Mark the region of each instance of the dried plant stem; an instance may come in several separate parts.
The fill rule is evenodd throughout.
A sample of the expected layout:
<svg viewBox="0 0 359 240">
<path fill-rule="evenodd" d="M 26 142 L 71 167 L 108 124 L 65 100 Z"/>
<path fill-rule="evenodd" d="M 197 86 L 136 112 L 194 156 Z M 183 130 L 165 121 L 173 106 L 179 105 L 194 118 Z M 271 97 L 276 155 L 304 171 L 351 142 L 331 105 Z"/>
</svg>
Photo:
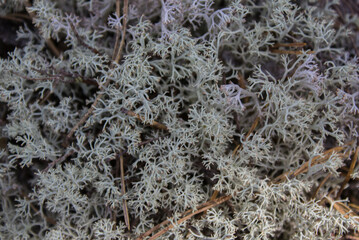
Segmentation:
<svg viewBox="0 0 359 240">
<path fill-rule="evenodd" d="M 294 50 L 282 50 L 277 48 L 282 47 L 295 47 L 293 48 L 303 47 L 307 45 L 306 43 L 302 42 L 298 42 L 296 43 L 278 43 L 274 44 L 270 50 L 273 53 L 284 54 L 288 54 L 301 55 L 306 53 L 308 54 L 312 54 L 316 53 L 314 51 L 310 51 L 306 52 L 303 50 L 296 51 Z"/>
<path fill-rule="evenodd" d="M 120 30 L 121 29 L 117 28 L 117 34 L 115 46 L 115 49 L 113 57 L 113 61 L 117 63 L 119 63 L 120 60 L 122 56 L 122 51 L 124 46 L 125 40 L 125 36 L 127 25 L 128 7 L 128 0 L 124 0 L 124 5 L 123 9 L 124 14 L 123 19 L 122 36 L 120 44 L 119 41 Z M 117 0 L 116 3 L 116 13 L 119 17 L 120 15 L 120 0 Z"/>
<path fill-rule="evenodd" d="M 79 34 L 76 29 L 73 23 L 71 22 L 70 21 L 70 26 L 72 30 L 73 31 L 76 38 L 79 42 L 82 45 L 87 48 L 95 54 L 100 54 L 100 52 L 96 49 L 92 47 L 85 42 L 83 40 L 79 35 Z"/>
<path fill-rule="evenodd" d="M 185 216 L 183 217 L 177 221 L 176 220 L 176 224 L 180 224 L 194 216 L 198 214 L 216 206 L 231 199 L 232 195 L 227 195 L 214 200 L 209 201 L 199 206 L 197 211 L 191 213 L 190 214 L 191 210 L 186 211 L 183 215 Z M 156 226 L 137 238 L 136 240 L 140 240 L 143 239 L 148 236 L 153 232 L 157 230 L 162 226 L 167 224 L 171 221 L 167 220 L 166 220 L 165 221 Z M 174 226 L 175 225 L 171 224 L 170 225 L 166 227 L 151 237 L 150 236 L 149 240 L 153 240 L 159 237 L 174 227 Z"/>
<path fill-rule="evenodd" d="M 135 113 L 132 111 L 128 110 L 124 108 L 122 108 L 121 111 L 128 115 L 136 118 L 142 122 L 144 123 L 145 121 L 144 117 L 140 116 L 140 115 Z M 168 131 L 168 127 L 163 124 L 156 121 L 153 121 L 149 124 L 153 127 L 163 130 Z"/>
<path fill-rule="evenodd" d="M 359 237 L 350 235 L 348 235 L 344 237 L 346 238 L 344 239 L 353 240 L 359 240 Z"/>
<path fill-rule="evenodd" d="M 353 203 L 350 203 L 348 204 L 350 208 L 351 207 L 353 210 L 354 208 L 356 212 L 359 212 L 359 205 L 357 205 Z"/>
<path fill-rule="evenodd" d="M 353 210 L 349 209 L 351 208 L 345 204 L 341 202 L 337 202 L 333 200 L 333 199 L 328 196 L 324 198 L 326 200 L 340 213 L 346 218 L 353 217 L 357 217 L 357 214 L 354 213 Z M 359 222 L 359 220 L 357 219 L 355 220 Z"/>
<path fill-rule="evenodd" d="M 313 193 L 312 198 L 313 199 L 315 198 L 318 193 L 320 189 L 331 176 L 331 173 L 329 173 L 321 182 L 318 186 L 315 192 Z"/>
<path fill-rule="evenodd" d="M 67 146 L 68 145 L 70 140 L 75 132 L 80 126 L 84 124 L 84 123 L 92 114 L 96 107 L 98 103 L 101 99 L 104 94 L 103 91 L 109 84 L 110 83 L 110 79 L 108 79 L 100 89 L 100 93 L 97 96 L 95 100 L 89 109 L 86 113 L 80 120 L 70 131 L 67 135 L 66 137 L 66 141 L 65 146 Z M 127 20 L 128 8 L 128 0 L 125 0 L 124 13 L 124 19 L 121 43 L 124 42 L 126 31 Z M 122 51 L 123 47 L 120 46 L 118 50 L 116 50 L 116 45 L 114 51 L 116 54 L 115 63 L 119 63 L 119 61 L 122 55 Z M 119 11 L 117 8 L 119 8 L 119 0 L 117 0 L 116 4 L 118 4 L 116 6 L 117 11 Z M 118 30 L 116 38 L 120 38 L 119 37 L 120 32 Z M 113 68 L 114 64 L 111 64 L 111 68 Z"/>
<path fill-rule="evenodd" d="M 4 19 L 7 20 L 21 23 L 24 22 L 24 19 L 19 18 L 13 15 L 13 14 L 9 14 L 5 16 L 0 16 L 0 19 Z"/>
<path fill-rule="evenodd" d="M 246 83 L 244 78 L 242 74 L 239 72 L 238 73 L 238 84 L 242 89 L 246 89 L 247 87 L 246 88 Z"/>
<path fill-rule="evenodd" d="M 50 37 L 49 39 L 45 39 L 47 45 L 50 49 L 53 54 L 57 57 L 60 57 L 61 53 L 55 45 L 52 39 Z M 31 19 L 35 19 L 36 18 L 36 14 L 32 12 L 29 11 L 29 8 L 32 7 L 32 6 L 29 0 L 26 0 L 24 3 L 26 7 L 26 10 L 31 18 Z"/>
<path fill-rule="evenodd" d="M 247 85 L 244 77 L 239 71 L 238 74 L 238 84 L 242 89 L 246 89 L 247 88 L 246 84 Z M 250 98 L 251 97 L 246 97 L 243 99 L 243 103 L 245 103 L 249 102 Z"/>
<path fill-rule="evenodd" d="M 272 46 L 273 48 L 286 47 L 303 47 L 307 45 L 306 43 L 302 42 L 296 42 L 294 43 L 277 43 Z"/>
<path fill-rule="evenodd" d="M 49 164 L 48 167 L 47 167 L 43 170 L 44 174 L 46 172 L 57 164 L 63 162 L 65 160 L 75 152 L 72 148 L 71 150 L 70 150 L 65 154 Z"/>
<path fill-rule="evenodd" d="M 42 216 L 46 221 L 46 222 L 50 224 L 55 225 L 57 224 L 57 221 L 56 220 L 52 218 L 47 216 L 35 206 L 34 205 L 34 204 L 30 202 L 30 204 L 29 204 L 31 209 L 36 213 L 36 215 L 38 214 Z M 30 200 L 28 196 L 28 195 L 21 191 L 20 194 L 24 199 L 29 200 Z"/>
<path fill-rule="evenodd" d="M 95 100 L 89 109 L 86 113 L 69 132 L 66 137 L 66 141 L 65 146 L 68 146 L 69 142 L 73 135 L 76 130 L 88 119 L 95 109 L 98 103 L 102 97 L 103 96 L 103 92 L 102 92 L 98 94 Z M 107 87 L 109 85 L 110 81 L 111 80 L 107 80 L 103 86 L 104 87 L 100 87 L 100 91 Z"/>
<path fill-rule="evenodd" d="M 121 194 L 124 195 L 126 194 L 125 186 L 124 173 L 123 158 L 123 154 L 120 154 L 120 162 L 121 184 Z M 123 208 L 125 223 L 128 229 L 129 231 L 130 229 L 130 221 L 127 204 L 127 201 L 124 197 L 123 202 Z"/>
<path fill-rule="evenodd" d="M 337 194 L 336 199 L 340 199 L 339 198 L 343 191 L 347 183 L 348 183 L 353 172 L 357 161 L 359 150 L 359 146 L 357 146 L 354 156 L 353 156 L 349 170 L 347 173 L 346 177 L 342 184 L 340 189 Z"/>
<path fill-rule="evenodd" d="M 53 54 L 58 58 L 60 57 L 61 53 L 55 45 L 52 39 L 50 37 L 49 39 L 45 39 L 45 41 L 47 45 Z M 32 20 L 33 20 L 36 18 L 36 14 L 34 12 L 30 12 L 29 9 L 32 6 L 29 0 L 26 0 L 24 3 L 26 7 L 26 10 Z M 39 100 L 39 103 L 40 105 L 44 103 L 49 97 L 52 93 L 52 91 L 48 90 L 45 96 L 42 100 Z"/>
<path fill-rule="evenodd" d="M 250 130 L 247 133 L 244 139 L 245 142 L 247 139 L 253 131 L 254 131 L 258 124 L 260 119 L 259 115 L 255 120 L 251 126 Z M 241 149 L 243 145 L 242 144 L 238 144 L 234 150 L 232 154 L 232 156 L 236 156 L 234 155 L 238 152 L 237 151 Z"/>
<path fill-rule="evenodd" d="M 219 191 L 218 190 L 214 190 L 214 191 L 211 197 L 210 196 L 210 201 L 212 201 L 216 199 L 219 193 Z M 207 213 L 207 211 L 204 211 L 203 215 L 206 215 Z"/>
<path fill-rule="evenodd" d="M 293 178 L 299 175 L 300 174 L 307 172 L 310 167 L 319 164 L 326 162 L 334 153 L 338 153 L 344 150 L 346 146 L 352 144 L 352 142 L 349 143 L 344 145 L 345 146 L 340 146 L 334 147 L 324 152 L 322 155 L 316 156 L 309 161 L 305 162 L 301 167 L 294 171 L 290 171 L 282 174 L 274 179 L 272 182 L 273 183 L 277 184 L 283 182 L 288 178 Z M 344 153 L 346 154 L 340 154 L 340 157 L 345 158 L 343 157 L 348 157 L 349 153 Z"/>
<path fill-rule="evenodd" d="M 118 26 L 116 29 L 116 36 L 115 45 L 113 53 L 112 60 L 115 61 L 118 51 L 119 47 L 120 37 L 120 29 Z M 116 13 L 117 17 L 120 17 L 121 13 L 120 12 L 120 0 L 116 0 Z"/>
<path fill-rule="evenodd" d="M 312 54 L 316 53 L 314 51 L 310 51 L 306 52 L 304 50 L 300 51 L 287 50 L 275 49 L 271 49 L 272 54 L 273 53 L 284 54 L 302 55 L 303 54 Z"/>
</svg>

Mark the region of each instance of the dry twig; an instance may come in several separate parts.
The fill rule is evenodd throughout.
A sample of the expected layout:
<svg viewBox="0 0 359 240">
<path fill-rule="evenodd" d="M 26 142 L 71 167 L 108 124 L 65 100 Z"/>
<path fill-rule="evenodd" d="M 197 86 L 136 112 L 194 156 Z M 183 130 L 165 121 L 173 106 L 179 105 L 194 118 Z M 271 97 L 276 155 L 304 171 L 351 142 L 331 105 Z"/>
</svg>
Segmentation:
<svg viewBox="0 0 359 240">
<path fill-rule="evenodd" d="M 192 211 L 188 211 L 184 214 L 185 216 L 180 219 L 176 222 L 176 224 L 180 224 L 194 216 L 198 214 L 216 206 L 224 202 L 229 200 L 232 196 L 231 195 L 227 195 L 214 200 L 209 201 L 199 206 L 197 211 L 194 212 L 187 215 L 185 215 L 186 214 Z M 169 223 L 171 221 L 167 220 L 166 220 L 148 231 L 137 238 L 136 240 L 140 240 L 143 239 L 148 236 L 153 232 L 160 228 L 160 227 Z M 159 237 L 174 227 L 174 226 L 175 225 L 171 224 L 170 225 L 161 230 L 151 237 L 150 236 L 149 240 L 153 240 Z"/>
<path fill-rule="evenodd" d="M 65 154 L 49 164 L 43 171 L 44 172 L 46 172 L 57 164 L 62 162 L 66 160 L 66 158 L 67 158 L 72 155 L 75 151 L 72 149 L 70 150 Z"/>
<path fill-rule="evenodd" d="M 359 145 L 356 149 L 354 156 L 353 156 L 349 170 L 347 173 L 346 177 L 342 184 L 340 189 L 337 194 L 336 199 L 340 199 L 339 198 L 343 191 L 347 183 L 348 183 L 353 172 L 357 161 L 359 150 Z"/>
<path fill-rule="evenodd" d="M 318 193 L 320 189 L 331 176 L 331 173 L 329 173 L 321 182 L 318 186 L 315 192 L 313 193 L 312 198 L 313 199 L 315 198 Z"/>
<path fill-rule="evenodd" d="M 60 52 L 56 46 L 51 38 L 47 39 L 45 39 L 47 45 L 55 56 L 58 57 L 60 57 L 61 53 Z M 29 9 L 32 6 L 29 0 L 26 0 L 24 3 L 26 7 L 26 10 L 30 16 L 33 20 L 36 18 L 36 14 L 34 12 L 30 12 Z"/>
<path fill-rule="evenodd" d="M 70 131 L 67 135 L 66 137 L 66 141 L 65 146 L 67 146 L 68 145 L 70 140 L 75 132 L 80 126 L 84 124 L 86 120 L 90 117 L 104 94 L 103 91 L 109 84 L 111 80 L 109 78 L 100 89 L 100 93 L 97 96 L 95 100 L 89 109 L 86 113 L 80 120 Z M 124 3 L 125 3 L 124 10 L 124 19 L 121 43 L 125 44 L 124 43 L 125 36 L 126 32 L 127 19 L 128 11 L 128 0 L 125 0 Z M 122 55 L 122 51 L 123 47 L 121 44 L 117 51 L 117 46 L 115 46 L 114 55 L 115 56 L 116 56 L 114 60 L 115 63 L 119 63 L 119 61 Z M 119 12 L 119 0 L 117 0 L 116 5 L 117 12 Z M 116 38 L 120 38 L 119 37 L 120 32 L 118 30 Z M 113 68 L 114 64 L 111 64 L 110 68 Z"/>
<path fill-rule="evenodd" d="M 128 110 L 124 108 L 122 108 L 121 111 L 128 115 L 136 118 L 142 122 L 144 123 L 145 121 L 144 117 L 140 116 L 140 115 L 135 113 L 132 111 Z M 153 121 L 149 124 L 153 127 L 163 130 L 168 131 L 168 127 L 163 124 L 156 121 Z"/>
<path fill-rule="evenodd" d="M 123 158 L 123 154 L 120 154 L 120 163 L 121 181 L 121 194 L 124 195 L 126 194 L 125 186 L 124 173 Z M 128 229 L 129 231 L 130 229 L 130 221 L 127 204 L 127 201 L 124 197 L 123 202 L 123 208 L 125 223 Z"/>
<path fill-rule="evenodd" d="M 273 183 L 277 184 L 283 182 L 288 178 L 293 178 L 299 175 L 300 174 L 307 172 L 309 168 L 315 165 L 323 163 L 327 161 L 334 153 L 344 151 L 345 147 L 353 143 L 351 141 L 350 143 L 343 145 L 345 146 L 340 146 L 332 148 L 326 151 L 322 154 L 324 156 L 319 155 L 308 161 L 303 164 L 299 168 L 294 171 L 290 171 L 282 174 L 274 179 L 272 182 Z M 340 157 L 346 157 L 350 154 L 348 153 L 344 154 L 340 154 Z"/>
</svg>

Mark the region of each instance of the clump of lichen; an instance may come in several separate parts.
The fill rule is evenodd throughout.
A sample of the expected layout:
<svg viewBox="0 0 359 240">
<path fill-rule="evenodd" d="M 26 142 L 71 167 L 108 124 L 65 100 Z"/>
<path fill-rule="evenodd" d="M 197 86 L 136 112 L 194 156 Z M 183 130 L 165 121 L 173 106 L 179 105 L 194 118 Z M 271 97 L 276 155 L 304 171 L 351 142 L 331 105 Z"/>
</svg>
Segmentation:
<svg viewBox="0 0 359 240">
<path fill-rule="evenodd" d="M 345 185 L 343 173 L 355 180 L 358 176 L 358 167 L 344 168 L 351 161 L 355 163 L 358 133 L 359 69 L 355 44 L 358 40 L 358 14 L 343 12 L 336 1 L 315 3 L 311 1 L 269 1 L 157 0 L 145 1 L 88 0 L 74 1 L 18 0 L 1 3 L 1 16 L 18 16 L 10 14 L 21 12 L 31 17 L 33 22 L 25 21 L 16 35 L 25 42 L 25 46 L 8 53 L 8 58 L 0 60 L 0 98 L 7 110 L 2 121 L 2 137 L 8 141 L 1 153 L 0 172 L 1 199 L 0 224 L 0 239 L 134 239 L 168 218 L 172 225 L 158 238 L 167 239 L 338 239 L 349 231 L 356 230 L 358 217 L 347 205 L 341 194 Z M 208 200 L 212 207 L 201 213 L 201 217 L 182 220 L 187 209 L 201 209 Z"/>
</svg>

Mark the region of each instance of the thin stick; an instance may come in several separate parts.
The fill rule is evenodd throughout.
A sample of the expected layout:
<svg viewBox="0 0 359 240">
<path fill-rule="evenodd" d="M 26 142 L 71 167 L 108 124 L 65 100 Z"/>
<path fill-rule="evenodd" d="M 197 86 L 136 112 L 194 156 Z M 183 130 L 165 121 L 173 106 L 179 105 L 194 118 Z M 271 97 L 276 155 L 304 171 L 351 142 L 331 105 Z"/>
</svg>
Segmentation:
<svg viewBox="0 0 359 240">
<path fill-rule="evenodd" d="M 8 14 L 9 15 L 4 16 L 0 16 L 0 19 L 3 19 L 11 21 L 19 22 L 21 23 L 25 21 L 24 19 L 20 19 L 14 16 L 12 16 Z"/>
<path fill-rule="evenodd" d="M 350 35 L 349 38 L 351 41 L 352 46 L 354 49 L 358 57 L 359 55 L 359 51 L 356 45 L 352 35 Z"/>
<path fill-rule="evenodd" d="M 125 186 L 124 173 L 123 158 L 123 154 L 120 154 L 120 160 L 121 184 L 121 192 L 123 196 L 126 194 Z M 129 231 L 130 229 L 130 221 L 127 204 L 127 201 L 124 197 L 123 199 L 123 208 L 125 223 L 128 229 Z"/>
<path fill-rule="evenodd" d="M 66 158 L 72 155 L 75 151 L 72 149 L 65 154 L 49 164 L 43 171 L 45 173 L 50 169 L 55 166 L 55 165 L 64 161 L 65 159 L 66 161 Z"/>
<path fill-rule="evenodd" d="M 73 23 L 71 22 L 70 21 L 70 26 L 72 30 L 73 31 L 76 38 L 79 42 L 80 44 L 84 46 L 90 50 L 94 53 L 96 54 L 100 54 L 100 52 L 96 49 L 92 47 L 85 42 L 83 40 L 79 35 Z"/>
<path fill-rule="evenodd" d="M 162 222 L 146 232 L 140 235 L 136 240 L 142 239 L 148 236 L 153 232 L 157 231 L 159 229 L 163 226 L 171 222 L 168 220 L 166 220 Z M 192 212 L 192 209 L 191 209 L 189 210 L 188 210 L 183 213 L 182 213 L 180 217 L 186 216 L 188 214 Z M 199 209 L 208 205 L 208 202 L 205 202 L 198 206 L 197 209 Z"/>
<path fill-rule="evenodd" d="M 245 142 L 247 139 L 253 131 L 254 131 L 258 124 L 260 119 L 259 115 L 255 120 L 251 126 L 250 130 L 247 133 L 244 139 Z M 236 156 L 235 155 L 237 152 L 242 146 L 242 144 L 238 144 L 234 150 L 232 154 L 232 156 Z"/>
<path fill-rule="evenodd" d="M 115 61 L 117 52 L 118 52 L 120 39 L 120 30 L 118 26 L 116 29 L 116 36 L 115 45 L 113 53 L 112 60 Z M 116 0 L 116 13 L 117 17 L 120 17 L 120 0 Z"/>
<path fill-rule="evenodd" d="M 124 13 L 122 33 L 122 37 L 121 40 L 120 45 L 116 54 L 115 60 L 114 61 L 118 64 L 122 56 L 122 52 L 124 45 L 125 41 L 125 37 L 127 25 L 128 7 L 128 0 L 124 0 Z M 119 0 L 117 0 L 116 5 L 116 11 L 117 9 L 117 1 L 119 5 Z M 118 9 L 118 13 L 119 15 L 119 11 Z"/>
<path fill-rule="evenodd" d="M 246 88 L 246 83 L 245 79 L 241 73 L 239 71 L 238 73 L 238 84 L 242 89 L 246 89 L 247 87 Z M 249 102 L 250 98 L 251 97 L 246 97 L 243 99 L 243 103 L 245 103 Z"/>
<path fill-rule="evenodd" d="M 350 203 L 348 204 L 350 208 L 351 207 L 353 210 L 354 208 L 356 212 L 359 212 L 359 206 L 353 203 Z"/>
<path fill-rule="evenodd" d="M 324 162 L 327 161 L 334 152 L 339 152 L 343 150 L 344 150 L 345 145 L 349 145 L 352 144 L 352 140 L 350 143 L 344 145 L 344 146 L 341 146 L 334 147 L 328 150 L 323 153 L 324 156 L 319 155 L 314 157 L 311 161 L 309 161 L 306 162 L 300 166 L 297 170 L 284 173 L 274 179 L 272 182 L 277 184 L 283 182 L 288 178 L 286 177 L 293 178 L 299 175 L 308 171 L 309 167 L 316 165 Z M 349 154 L 342 154 L 341 158 L 342 157 L 344 157 L 348 155 Z M 309 165 L 310 162 L 311 162 L 310 166 Z"/>
<path fill-rule="evenodd" d="M 45 39 L 45 41 L 47 45 L 55 56 L 58 57 L 60 57 L 61 53 L 55 45 L 52 39 L 50 37 L 49 39 Z M 32 19 L 33 21 L 36 17 L 36 14 L 34 12 L 30 12 L 29 9 L 32 6 L 29 0 L 26 0 L 24 3 L 26 7 L 26 10 Z"/>
<path fill-rule="evenodd" d="M 143 122 L 145 121 L 144 117 L 140 116 L 140 115 L 135 113 L 132 111 L 128 110 L 124 108 L 122 108 L 121 111 L 130 116 L 135 117 L 142 122 Z M 159 129 L 163 130 L 168 131 L 168 130 L 167 126 L 163 124 L 156 121 L 153 121 L 149 124 L 152 126 Z"/>
<path fill-rule="evenodd" d="M 242 89 L 246 89 L 246 84 L 245 80 L 243 76 L 239 71 L 238 73 L 238 84 Z"/>
<path fill-rule="evenodd" d="M 350 167 L 348 172 L 347 173 L 346 177 L 342 184 L 340 189 L 337 194 L 336 199 L 340 199 L 339 198 L 343 191 L 347 183 L 348 183 L 353 172 L 357 161 L 359 150 L 359 146 L 357 146 L 354 156 L 352 159 Z"/>
<path fill-rule="evenodd" d="M 273 53 L 284 54 L 291 54 L 298 55 L 307 54 L 305 53 L 309 54 L 313 54 L 316 52 L 312 51 L 305 52 L 303 51 L 298 51 L 288 50 L 274 49 L 269 50 Z"/>
<path fill-rule="evenodd" d="M 33 78 L 25 76 L 22 75 L 18 73 L 11 70 L 10 71 L 11 73 L 17 76 L 26 80 L 33 81 L 41 81 L 56 80 L 60 80 L 60 76 L 56 76 L 50 77 L 51 76 L 38 78 Z"/>
<path fill-rule="evenodd" d="M 210 196 L 210 201 L 212 201 L 216 199 L 219 193 L 219 191 L 218 190 L 214 190 L 214 191 L 211 197 Z M 206 211 L 202 214 L 205 215 L 207 214 L 207 211 Z"/>
<path fill-rule="evenodd" d="M 29 15 L 22 13 L 10 13 L 5 16 L 8 16 L 13 17 L 20 18 L 28 20 L 31 20 L 31 17 Z"/>
<path fill-rule="evenodd" d="M 84 124 L 84 122 L 88 119 L 95 109 L 98 103 L 104 94 L 102 91 L 103 90 L 108 86 L 110 82 L 110 78 L 109 78 L 100 89 L 101 93 L 98 94 L 95 100 L 88 111 L 86 113 L 80 120 L 70 131 L 67 135 L 66 138 L 65 146 L 67 146 L 68 145 L 70 140 L 75 132 L 80 126 Z M 128 2 L 129 1 L 125 0 L 124 12 L 125 18 L 124 16 L 124 21 L 122 34 L 122 38 L 121 43 L 124 42 L 125 35 L 126 31 L 127 20 L 128 6 Z M 123 46 L 122 48 L 120 47 L 117 52 L 117 56 L 115 60 L 116 63 L 118 63 L 120 59 L 122 52 Z M 113 68 L 114 64 L 111 64 L 111 68 Z M 117 1 L 119 5 L 119 0 L 117 0 Z"/>
<path fill-rule="evenodd" d="M 359 237 L 354 236 L 350 235 L 346 235 L 345 238 L 349 240 L 359 240 Z"/>
<path fill-rule="evenodd" d="M 326 200 L 340 213 L 346 218 L 353 217 L 357 217 L 358 215 L 353 212 L 354 211 L 350 209 L 350 207 L 345 204 L 341 202 L 336 202 L 331 198 L 328 196 L 324 198 Z M 359 221 L 357 218 L 356 221 Z"/>
<path fill-rule="evenodd" d="M 297 42 L 295 43 L 277 43 L 272 46 L 273 48 L 286 47 L 303 47 L 307 45 L 306 43 L 302 42 Z"/>
<path fill-rule="evenodd" d="M 102 92 L 98 94 L 95 100 L 89 109 L 86 113 L 75 126 L 71 129 L 69 133 L 67 134 L 66 139 L 65 147 L 68 146 L 69 142 L 73 135 L 76 130 L 88 119 L 95 109 L 98 103 L 102 97 L 103 96 L 103 92 Z M 110 81 L 108 79 L 103 86 L 104 87 L 100 87 L 100 90 L 102 90 L 109 85 Z"/>
<path fill-rule="evenodd" d="M 324 185 L 327 180 L 331 177 L 331 173 L 329 173 L 321 182 L 314 193 L 313 194 L 311 198 L 314 199 L 318 193 L 320 188 Z"/>
<path fill-rule="evenodd" d="M 30 202 L 30 207 L 36 214 L 39 213 L 40 213 L 40 214 L 49 224 L 56 225 L 56 220 L 50 217 L 49 217 L 41 211 L 36 207 L 35 207 L 33 203 Z M 29 201 L 30 201 L 30 199 L 24 192 L 20 190 L 20 195 L 25 199 Z"/>
<path fill-rule="evenodd" d="M 175 223 L 180 224 L 185 221 L 198 214 L 216 206 L 224 202 L 229 200 L 232 196 L 231 195 L 227 195 L 217 199 L 209 201 L 204 204 L 203 203 L 203 207 L 192 213 L 182 218 Z M 153 240 L 159 237 L 165 233 L 169 230 L 173 228 L 174 226 L 175 225 L 171 224 L 170 225 L 166 227 L 151 237 L 149 240 Z M 155 227 L 149 231 L 151 231 L 148 235 L 146 231 L 146 235 L 142 235 L 138 238 L 135 240 L 140 240 L 152 233 L 155 228 L 157 229 L 160 227 L 156 226 Z M 159 225 L 164 225 L 164 222 L 169 223 L 169 220 L 167 220 L 162 223 Z"/>
</svg>

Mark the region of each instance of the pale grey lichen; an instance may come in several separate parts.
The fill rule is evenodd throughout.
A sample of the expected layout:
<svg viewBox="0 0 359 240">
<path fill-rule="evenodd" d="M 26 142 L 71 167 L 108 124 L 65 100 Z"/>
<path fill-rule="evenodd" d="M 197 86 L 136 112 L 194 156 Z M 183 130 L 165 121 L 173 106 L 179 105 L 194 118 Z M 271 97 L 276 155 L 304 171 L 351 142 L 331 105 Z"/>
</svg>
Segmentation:
<svg viewBox="0 0 359 240">
<path fill-rule="evenodd" d="M 358 31 L 353 28 L 359 15 L 347 15 L 343 24 L 337 25 L 336 2 L 288 1 L 284 0 L 264 1 L 162 0 L 130 1 L 122 60 L 116 64 L 111 59 L 117 31 L 124 29 L 124 16 L 115 14 L 115 0 L 63 1 L 35 0 L 27 10 L 35 15 L 33 22 L 39 31 L 25 24 L 18 32 L 18 37 L 27 40 L 26 46 L 10 52 L 7 58 L 0 60 L 0 95 L 2 103 L 8 107 L 1 137 L 7 138 L 7 146 L 1 151 L 0 174 L 1 197 L 0 226 L 0 239 L 133 239 L 167 218 L 176 226 L 160 237 L 166 239 L 337 239 L 352 229 L 358 230 L 357 217 L 343 215 L 335 209 L 335 201 L 324 207 L 318 200 L 325 199 L 330 191 L 341 183 L 338 169 L 346 164 L 343 154 L 332 154 L 326 161 L 309 167 L 306 173 L 288 177 L 287 181 L 273 184 L 272 180 L 285 172 L 293 171 L 330 148 L 351 142 L 345 152 L 353 150 L 358 138 L 359 86 L 359 64 L 351 38 L 358 39 Z M 178 223 L 182 213 L 209 200 L 215 190 L 232 196 L 230 202 L 210 209 L 200 217 Z M 2 15 L 24 10 L 25 1 L 1 1 Z M 88 110 L 99 94 L 103 95 L 87 120 L 75 131 L 72 139 L 65 138 Z M 50 37 L 63 44 L 61 57 L 55 57 L 45 44 Z M 317 201 L 308 196 L 329 171 L 336 178 L 325 183 L 318 192 Z M 126 194 L 122 190 L 119 157 L 124 157 Z M 131 232 L 126 227 L 124 205 L 125 199 L 131 222 Z M 298 49 L 285 43 L 304 43 Z M 247 136 L 254 121 L 259 125 Z M 351 178 L 358 178 L 358 167 Z"/>
</svg>

